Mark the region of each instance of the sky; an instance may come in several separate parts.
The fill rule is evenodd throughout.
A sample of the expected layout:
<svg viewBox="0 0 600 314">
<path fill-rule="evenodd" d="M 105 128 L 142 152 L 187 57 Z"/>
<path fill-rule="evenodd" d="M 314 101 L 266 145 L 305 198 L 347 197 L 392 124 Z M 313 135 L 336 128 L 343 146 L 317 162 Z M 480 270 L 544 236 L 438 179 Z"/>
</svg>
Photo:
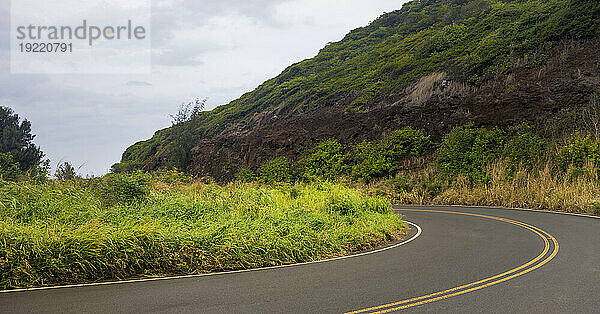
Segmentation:
<svg viewBox="0 0 600 314">
<path fill-rule="evenodd" d="M 210 0 L 152 0 L 151 17 L 151 72 L 144 74 L 11 74 L 10 61 L 10 0 L 0 0 L 0 105 L 9 107 L 32 123 L 36 144 L 40 146 L 55 168 L 59 162 L 68 161 L 77 167 L 82 175 L 104 175 L 111 165 L 119 161 L 124 150 L 135 142 L 148 139 L 158 130 L 171 126 L 170 114 L 174 114 L 182 103 L 198 98 L 208 98 L 207 110 L 225 104 L 252 90 L 266 80 L 277 75 L 289 65 L 314 56 L 329 42 L 340 41 L 350 30 L 366 25 L 381 14 L 399 9 L 406 0 Z"/>
</svg>

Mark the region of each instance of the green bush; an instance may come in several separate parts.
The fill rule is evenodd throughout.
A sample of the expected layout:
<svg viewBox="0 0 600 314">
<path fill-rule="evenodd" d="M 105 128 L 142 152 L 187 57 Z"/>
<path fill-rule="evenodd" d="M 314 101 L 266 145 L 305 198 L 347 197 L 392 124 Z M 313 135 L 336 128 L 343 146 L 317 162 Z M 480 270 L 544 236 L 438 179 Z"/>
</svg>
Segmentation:
<svg viewBox="0 0 600 314">
<path fill-rule="evenodd" d="M 259 174 L 260 172 L 259 180 L 264 183 L 269 184 L 281 182 L 292 182 L 295 178 L 291 162 L 285 157 L 278 157 L 260 166 Z"/>
<path fill-rule="evenodd" d="M 523 124 L 516 129 L 516 134 L 507 141 L 503 154 L 509 161 L 508 172 L 511 176 L 519 166 L 523 166 L 527 170 L 532 170 L 536 164 L 540 161 L 543 155 L 546 151 L 546 147 L 547 143 L 545 139 L 534 133 L 531 127 L 527 124 Z"/>
<path fill-rule="evenodd" d="M 392 160 L 387 156 L 385 154 L 381 146 L 374 142 L 365 142 L 355 145 L 352 151 L 353 166 L 352 167 L 351 174 L 354 179 L 361 179 L 367 182 L 371 181 L 374 179 L 381 178 L 389 175 L 394 167 Z"/>
<path fill-rule="evenodd" d="M 436 179 L 435 178 L 431 181 L 425 181 L 423 184 L 423 189 L 429 196 L 432 199 L 439 195 L 442 191 L 443 187 L 441 183 Z"/>
<path fill-rule="evenodd" d="M 430 137 L 426 135 L 421 131 L 410 128 L 405 128 L 393 132 L 380 141 L 369 142 L 365 142 L 355 145 L 352 154 L 352 160 L 353 164 L 351 173 L 353 178 L 357 179 L 361 179 L 367 182 L 376 179 L 390 176 L 397 172 L 399 163 L 407 157 L 415 157 L 420 156 L 431 147 Z"/>
<path fill-rule="evenodd" d="M 333 180 L 348 175 L 355 179 L 360 179 L 367 182 L 380 178 L 392 176 L 398 170 L 398 166 L 401 161 L 409 157 L 420 156 L 431 148 L 432 144 L 429 137 L 424 132 L 410 128 L 405 128 L 391 133 L 381 140 L 375 141 L 366 141 L 350 146 L 343 145 L 337 139 L 329 139 L 321 142 L 315 146 L 307 149 L 296 163 L 292 163 L 286 157 L 280 157 L 262 165 L 259 170 L 259 180 L 264 183 L 289 182 L 296 180 L 310 181 L 319 180 Z M 253 175 L 249 169 L 243 169 L 235 176 L 239 181 L 246 182 L 251 181 Z"/>
<path fill-rule="evenodd" d="M 335 139 L 328 139 L 309 149 L 305 156 L 300 159 L 298 163 L 299 172 L 302 179 L 309 181 L 318 178 L 332 180 L 346 174 L 349 168 L 346 147 L 340 143 Z"/>
<path fill-rule="evenodd" d="M 100 178 L 98 183 L 94 185 L 95 190 L 98 192 L 102 200 L 107 204 L 125 204 L 143 200 L 149 195 L 150 191 L 151 175 L 141 172 L 135 172 L 131 174 L 109 174 L 102 178 Z"/>
<path fill-rule="evenodd" d="M 79 177 L 76 172 L 76 169 L 68 162 L 64 162 L 58 166 L 56 171 L 55 174 L 56 179 L 60 181 L 64 181 L 73 180 Z"/>
<path fill-rule="evenodd" d="M 0 153 L 0 180 L 9 181 L 16 181 L 22 174 L 20 168 L 19 163 L 15 161 L 10 153 Z"/>
<path fill-rule="evenodd" d="M 559 149 L 558 156 L 558 162 L 560 167 L 565 170 L 571 167 L 579 168 L 584 167 L 585 163 L 589 161 L 593 162 L 596 166 L 600 165 L 600 141 L 597 141 L 588 135 L 577 134 L 571 137 L 564 146 Z"/>
<path fill-rule="evenodd" d="M 412 191 L 413 187 L 411 183 L 405 176 L 399 176 L 399 175 L 389 181 L 392 188 L 395 193 L 409 193 Z"/>
<path fill-rule="evenodd" d="M 498 157 L 504 148 L 505 135 L 503 131 L 496 129 L 490 130 L 483 128 L 474 128 L 470 125 L 455 128 L 448 134 L 444 138 L 438 150 L 438 163 L 441 173 L 449 178 L 454 178 L 461 174 L 465 174 L 474 182 L 485 182 L 489 179 L 485 170 L 485 166 Z"/>
<path fill-rule="evenodd" d="M 409 156 L 420 156 L 431 147 L 430 137 L 422 131 L 409 128 L 406 128 L 394 131 L 383 140 L 380 144 L 385 155 L 389 157 L 392 161 L 396 162 Z"/>
<path fill-rule="evenodd" d="M 250 169 L 245 167 L 241 169 L 236 173 L 236 179 L 241 182 L 247 183 L 252 182 L 256 180 L 256 176 L 254 172 Z"/>
<path fill-rule="evenodd" d="M 137 162 L 139 163 L 137 163 L 133 161 L 125 161 L 127 162 L 122 162 L 113 164 L 111 167 L 110 172 L 113 173 L 129 173 L 142 168 L 144 164 Z"/>
<path fill-rule="evenodd" d="M 349 195 L 334 195 L 328 199 L 328 203 L 326 207 L 327 210 L 338 213 L 342 215 L 347 215 L 355 213 L 359 208 L 355 202 L 351 199 Z"/>
</svg>

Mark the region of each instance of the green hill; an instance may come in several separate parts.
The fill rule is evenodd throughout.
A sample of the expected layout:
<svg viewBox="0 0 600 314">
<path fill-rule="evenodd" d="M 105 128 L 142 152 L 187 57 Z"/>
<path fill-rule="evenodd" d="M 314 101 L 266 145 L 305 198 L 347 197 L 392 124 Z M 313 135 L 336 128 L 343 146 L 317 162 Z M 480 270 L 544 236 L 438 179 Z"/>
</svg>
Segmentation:
<svg viewBox="0 0 600 314">
<path fill-rule="evenodd" d="M 367 137 L 386 131 L 379 121 L 388 119 L 393 126 L 409 125 L 415 118 L 390 119 L 400 112 L 399 100 L 403 103 L 404 116 L 417 115 L 426 121 L 431 116 L 433 127 L 415 122 L 415 126 L 435 129 L 441 125 L 468 122 L 455 115 L 461 111 L 475 112 L 480 105 L 478 92 L 499 78 L 514 75 L 515 69 L 536 69 L 546 66 L 554 56 L 553 49 L 568 41 L 584 45 L 596 39 L 600 31 L 600 2 L 593 0 L 500 1 L 490 0 L 424 0 L 407 2 L 400 10 L 385 14 L 367 26 L 353 30 L 340 41 L 326 46 L 313 58 L 291 65 L 279 75 L 233 101 L 208 112 L 202 112 L 189 121 L 157 132 L 152 138 L 129 147 L 123 155 L 122 162 L 112 167 L 116 171 L 178 167 L 199 175 L 228 176 L 242 166 L 253 166 L 277 155 L 291 155 L 308 141 L 328 137 L 336 137 L 343 141 L 356 141 L 362 138 L 358 129 L 349 135 L 344 123 L 361 124 Z M 437 101 L 438 107 L 449 103 L 448 122 L 430 107 L 408 106 L 407 102 L 419 103 L 414 96 L 406 100 L 415 84 L 440 72 L 439 79 L 460 86 L 466 94 L 458 100 Z M 581 94 L 595 87 L 598 71 L 592 69 L 588 85 L 576 90 Z M 497 124 L 499 117 L 474 117 L 475 124 Z M 318 125 L 320 116 L 329 118 L 333 128 L 325 129 Z M 505 87 L 501 94 L 519 93 L 519 85 Z M 294 130 L 276 136 L 278 124 L 283 128 L 296 125 Z M 581 51 L 562 49 L 568 53 L 582 55 Z M 536 91 L 531 91 L 525 98 L 535 99 Z M 506 119 L 518 120 L 523 118 L 507 114 Z M 485 110 L 490 113 L 498 115 L 498 110 Z M 499 101 L 511 105 L 509 99 Z M 538 115 L 544 108 L 530 114 Z M 221 164 L 214 159 L 224 159 Z M 557 111 L 555 107 L 546 111 Z"/>
</svg>

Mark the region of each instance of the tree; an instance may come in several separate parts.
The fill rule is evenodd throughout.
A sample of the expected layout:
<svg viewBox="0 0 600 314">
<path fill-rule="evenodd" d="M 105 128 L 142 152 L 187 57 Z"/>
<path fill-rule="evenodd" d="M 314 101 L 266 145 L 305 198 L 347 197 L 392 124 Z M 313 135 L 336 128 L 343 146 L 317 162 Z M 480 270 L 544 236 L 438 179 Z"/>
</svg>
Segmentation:
<svg viewBox="0 0 600 314">
<path fill-rule="evenodd" d="M 175 115 L 170 115 L 172 119 L 172 123 L 174 127 L 179 125 L 179 127 L 180 132 L 176 132 L 172 139 L 170 146 L 171 155 L 170 160 L 170 166 L 183 170 L 187 169 L 190 163 L 192 149 L 195 145 L 198 139 L 198 135 L 192 125 L 180 125 L 184 123 L 193 121 L 205 108 L 207 98 L 203 99 L 197 98 L 194 101 L 182 104 Z"/>
<path fill-rule="evenodd" d="M 206 105 L 207 98 L 200 100 L 200 98 L 196 98 L 194 101 L 186 103 L 181 104 L 178 111 L 175 115 L 169 115 L 172 119 L 172 125 L 176 125 L 182 123 L 190 121 L 195 117 L 199 115 L 205 108 L 205 103 Z"/>
<path fill-rule="evenodd" d="M 0 106 L 0 153 L 10 153 L 15 162 L 17 162 L 21 171 L 24 172 L 39 166 L 44 155 L 39 148 L 33 142 L 35 135 L 31 133 L 31 123 L 27 120 L 21 121 L 18 115 L 14 113 L 12 109 Z"/>
<path fill-rule="evenodd" d="M 75 168 L 68 162 L 64 162 L 58 166 L 55 175 L 56 179 L 60 181 L 66 181 L 75 179 L 78 177 Z"/>
</svg>

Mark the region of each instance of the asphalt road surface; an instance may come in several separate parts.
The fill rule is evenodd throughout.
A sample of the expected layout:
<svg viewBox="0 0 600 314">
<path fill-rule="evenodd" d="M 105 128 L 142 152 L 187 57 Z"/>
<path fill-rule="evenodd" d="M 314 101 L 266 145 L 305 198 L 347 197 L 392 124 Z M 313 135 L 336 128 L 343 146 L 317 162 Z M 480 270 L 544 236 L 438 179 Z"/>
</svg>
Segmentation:
<svg viewBox="0 0 600 314">
<path fill-rule="evenodd" d="M 0 313 L 24 312 L 29 313 L 133 312 L 148 313 L 160 312 L 171 313 L 339 313 L 348 312 L 363 313 L 405 311 L 443 313 L 600 313 L 600 219 L 530 211 L 458 207 L 402 207 L 401 214 L 414 224 L 408 238 L 413 241 L 384 250 L 349 258 L 289 267 L 197 277 L 0 293 Z"/>
</svg>

